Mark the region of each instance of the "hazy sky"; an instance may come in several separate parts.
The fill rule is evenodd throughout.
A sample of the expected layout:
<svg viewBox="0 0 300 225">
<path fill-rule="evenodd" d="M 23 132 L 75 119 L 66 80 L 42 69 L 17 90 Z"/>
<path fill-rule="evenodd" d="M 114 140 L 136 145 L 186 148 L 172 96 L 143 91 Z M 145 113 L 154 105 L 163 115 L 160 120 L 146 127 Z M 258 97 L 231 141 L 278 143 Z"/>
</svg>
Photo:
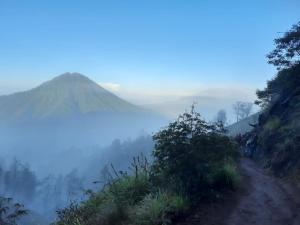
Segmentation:
<svg viewBox="0 0 300 225">
<path fill-rule="evenodd" d="M 300 0 L 254 0 L 250 1 L 176 0 L 165 1 L 163 0 L 139 1 L 122 0 L 101 1 L 75 0 L 69 1 L 55 0 L 47 1 L 35 0 L 0 0 L 0 93 L 5 94 L 13 91 L 26 89 L 67 71 L 83 73 L 98 82 L 118 91 L 144 95 L 189 95 L 205 89 L 216 88 L 238 89 L 254 91 L 257 87 L 263 87 L 266 80 L 273 75 L 274 69 L 266 63 L 265 55 L 273 48 L 273 39 L 281 35 L 277 32 L 286 31 L 300 19 Z"/>
</svg>

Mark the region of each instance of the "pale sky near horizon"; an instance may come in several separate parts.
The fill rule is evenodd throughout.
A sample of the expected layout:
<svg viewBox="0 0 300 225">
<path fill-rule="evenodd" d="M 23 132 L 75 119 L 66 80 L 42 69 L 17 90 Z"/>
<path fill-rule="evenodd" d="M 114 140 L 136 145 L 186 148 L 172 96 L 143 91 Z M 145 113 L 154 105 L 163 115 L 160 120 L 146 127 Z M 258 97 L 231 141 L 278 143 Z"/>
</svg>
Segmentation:
<svg viewBox="0 0 300 225">
<path fill-rule="evenodd" d="M 78 1 L 0 0 L 0 95 L 28 89 L 67 71 L 82 73 L 107 88 L 130 98 L 148 96 L 148 100 L 161 96 L 183 96 L 202 93 L 206 90 L 223 89 L 244 91 L 254 96 L 255 89 L 263 87 L 266 80 L 271 78 L 275 71 L 273 67 L 267 64 L 265 56 L 274 47 L 273 40 L 300 20 L 300 1 L 296 0 L 210 1 L 206 0 L 200 1 L 193 0 L 181 1 L 177 0 L 127 1 L 122 0 L 116 1 Z"/>
</svg>

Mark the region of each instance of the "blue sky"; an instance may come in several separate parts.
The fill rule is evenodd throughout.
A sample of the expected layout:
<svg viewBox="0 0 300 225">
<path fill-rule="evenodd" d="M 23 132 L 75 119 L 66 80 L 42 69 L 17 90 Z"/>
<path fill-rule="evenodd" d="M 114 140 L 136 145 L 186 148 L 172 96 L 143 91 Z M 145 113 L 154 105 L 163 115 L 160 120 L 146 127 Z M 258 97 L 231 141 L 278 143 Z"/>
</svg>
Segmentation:
<svg viewBox="0 0 300 225">
<path fill-rule="evenodd" d="M 144 94 L 160 95 L 173 94 L 184 95 L 211 88 L 244 89 L 253 92 L 258 87 L 263 87 L 266 80 L 274 74 L 274 69 L 266 63 L 265 55 L 273 48 L 273 39 L 281 35 L 277 32 L 286 31 L 300 19 L 300 0 L 262 0 L 242 1 L 238 0 L 220 1 L 205 0 L 167 1 L 163 0 L 139 1 L 122 0 L 118 1 L 99 1 L 80 0 L 66 1 L 0 0 L 0 94 L 28 88 L 67 71 L 83 73 L 103 85 L 129 95 Z"/>
</svg>

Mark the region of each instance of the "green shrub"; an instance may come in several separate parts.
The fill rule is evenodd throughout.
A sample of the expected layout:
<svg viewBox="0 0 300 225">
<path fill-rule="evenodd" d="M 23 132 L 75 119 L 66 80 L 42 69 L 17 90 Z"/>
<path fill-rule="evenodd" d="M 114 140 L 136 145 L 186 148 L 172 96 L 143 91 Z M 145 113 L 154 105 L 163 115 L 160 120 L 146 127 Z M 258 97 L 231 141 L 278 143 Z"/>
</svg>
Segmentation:
<svg viewBox="0 0 300 225">
<path fill-rule="evenodd" d="M 124 175 L 123 177 L 113 182 L 106 191 L 107 194 L 119 205 L 133 205 L 142 200 L 144 196 L 150 192 L 150 185 L 149 178 L 148 174 L 140 172 L 135 176 Z"/>
<path fill-rule="evenodd" d="M 126 173 L 122 172 L 115 174 L 116 178 L 109 181 L 102 191 L 95 193 L 92 192 L 88 201 L 84 202 L 79 205 L 73 204 L 65 209 L 58 211 L 59 222 L 56 224 L 63 225 L 86 225 L 84 224 L 111 225 L 122 224 L 128 220 L 130 209 L 143 200 L 146 195 L 150 193 L 151 187 L 149 176 L 146 165 L 138 164 L 142 161 L 137 162 L 132 164 L 134 169 L 134 174 L 130 175 Z"/>
<path fill-rule="evenodd" d="M 186 113 L 182 115 L 174 122 L 169 124 L 169 126 L 159 132 L 153 137 L 156 142 L 154 153 L 155 158 L 151 178 L 153 182 L 163 186 L 168 189 L 178 193 L 183 193 L 195 201 L 204 196 L 208 196 L 214 188 L 212 180 L 213 175 L 229 161 L 235 161 L 239 155 L 237 146 L 230 138 L 224 135 L 222 127 L 209 124 L 201 119 L 200 115 L 192 109 L 191 113 Z"/>
<path fill-rule="evenodd" d="M 226 163 L 224 166 L 217 170 L 213 177 L 213 186 L 219 189 L 224 189 L 228 188 L 234 190 L 239 187 L 240 181 L 240 176 L 235 166 L 229 163 Z"/>
<path fill-rule="evenodd" d="M 181 196 L 159 191 L 157 194 L 150 194 L 145 197 L 134 209 L 131 215 L 131 220 L 133 224 L 138 225 L 162 225 L 171 224 L 171 219 L 179 213 L 183 212 L 188 208 L 188 204 L 186 199 Z"/>
<path fill-rule="evenodd" d="M 55 224 L 60 225 L 82 225 L 83 223 L 83 216 L 85 212 L 82 208 L 80 208 L 78 204 L 72 203 L 67 207 L 63 209 L 57 211 L 58 219 L 60 220 Z"/>
</svg>

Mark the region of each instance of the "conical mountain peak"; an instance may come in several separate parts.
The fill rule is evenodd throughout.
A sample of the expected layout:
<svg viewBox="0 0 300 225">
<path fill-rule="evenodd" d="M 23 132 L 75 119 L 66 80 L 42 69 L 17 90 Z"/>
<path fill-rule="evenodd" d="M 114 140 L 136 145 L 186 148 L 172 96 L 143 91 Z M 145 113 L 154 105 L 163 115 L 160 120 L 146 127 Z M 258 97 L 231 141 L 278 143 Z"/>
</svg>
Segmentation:
<svg viewBox="0 0 300 225">
<path fill-rule="evenodd" d="M 91 80 L 86 76 L 79 73 L 73 73 L 67 72 L 56 77 L 49 81 L 42 84 L 41 86 L 54 85 L 59 85 L 57 86 L 64 85 L 72 85 L 77 84 L 94 85 L 92 86 L 96 85 L 100 87 L 98 84 Z"/>
<path fill-rule="evenodd" d="M 14 117 L 21 118 L 25 117 L 36 118 L 58 117 L 90 113 L 113 112 L 134 112 L 141 111 L 140 108 L 122 99 L 98 85 L 87 77 L 79 73 L 65 73 L 50 80 L 31 90 L 14 94 L 9 96 L 3 96 L 0 100 L 0 117 L 4 118 L 9 117 L 13 119 Z M 20 104 L 15 104 L 16 101 Z"/>
<path fill-rule="evenodd" d="M 76 72 L 70 73 L 71 72 L 67 72 L 58 76 L 51 80 L 54 81 L 70 81 L 74 80 L 81 81 L 87 81 L 92 82 L 89 78 L 84 75 L 81 74 Z"/>
</svg>

